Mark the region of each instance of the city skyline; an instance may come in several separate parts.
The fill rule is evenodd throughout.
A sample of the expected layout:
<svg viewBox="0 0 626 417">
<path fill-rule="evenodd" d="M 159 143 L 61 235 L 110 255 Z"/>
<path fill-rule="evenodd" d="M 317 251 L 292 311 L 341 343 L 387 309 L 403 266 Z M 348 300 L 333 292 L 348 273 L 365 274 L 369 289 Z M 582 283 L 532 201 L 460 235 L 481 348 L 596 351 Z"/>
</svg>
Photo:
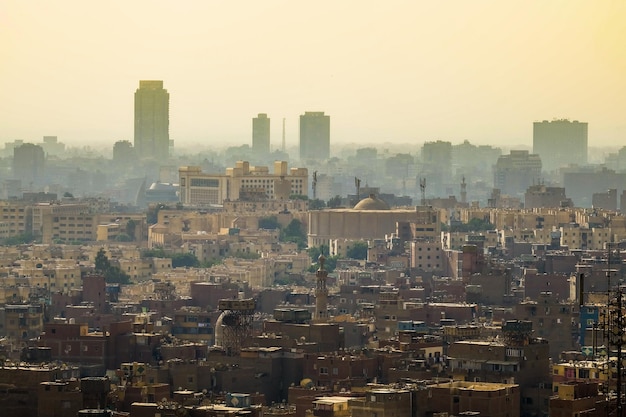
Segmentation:
<svg viewBox="0 0 626 417">
<path fill-rule="evenodd" d="M 163 80 L 171 95 L 170 136 L 177 146 L 251 144 L 250 119 L 261 112 L 276 120 L 271 126 L 272 150 L 281 147 L 282 119 L 286 118 L 286 144 L 291 147 L 298 144 L 298 116 L 307 111 L 322 111 L 333 116 L 332 144 L 420 143 L 437 140 L 506 146 L 521 144 L 531 146 L 533 122 L 563 118 L 589 122 L 589 147 L 626 145 L 626 124 L 621 113 L 626 104 L 626 59 L 620 51 L 626 40 L 621 24 L 626 17 L 626 5 L 615 2 L 508 2 L 504 3 L 451 1 L 443 4 L 396 1 L 389 4 L 321 1 L 316 9 L 285 1 L 245 5 L 197 2 L 180 5 L 139 1 L 130 4 L 116 1 L 95 8 L 77 1 L 36 5 L 8 0 L 0 17 L 0 52 L 4 58 L 0 73 L 2 126 L 0 144 L 20 139 L 29 142 L 50 134 L 71 145 L 112 145 L 118 140 L 133 140 L 133 93 L 139 80 Z"/>
</svg>

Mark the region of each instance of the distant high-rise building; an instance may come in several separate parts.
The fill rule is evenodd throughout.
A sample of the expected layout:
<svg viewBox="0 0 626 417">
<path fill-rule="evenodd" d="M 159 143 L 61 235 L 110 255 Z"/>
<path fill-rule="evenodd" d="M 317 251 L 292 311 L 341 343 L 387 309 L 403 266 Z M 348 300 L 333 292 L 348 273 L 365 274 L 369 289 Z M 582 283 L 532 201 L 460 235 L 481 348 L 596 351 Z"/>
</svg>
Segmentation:
<svg viewBox="0 0 626 417">
<path fill-rule="evenodd" d="M 533 127 L 533 153 L 540 156 L 545 171 L 552 171 L 564 166 L 571 164 L 584 165 L 587 163 L 588 147 L 588 123 L 561 119 L 561 120 L 534 122 Z"/>
<path fill-rule="evenodd" d="M 41 146 L 29 143 L 25 143 L 14 148 L 13 165 L 13 177 L 22 181 L 23 186 L 30 188 L 29 186 L 41 184 L 44 178 L 45 155 L 42 147 Z"/>
<path fill-rule="evenodd" d="M 40 146 L 44 149 L 45 154 L 48 156 L 58 156 L 63 154 L 65 150 L 65 144 L 58 142 L 57 136 L 43 136 L 43 142 Z"/>
<path fill-rule="evenodd" d="M 451 180 L 452 164 L 452 146 L 451 142 L 438 140 L 434 142 L 425 142 L 421 148 L 422 171 L 419 175 L 424 177 L 427 181 L 427 185 L 430 195 L 443 195 L 448 196 L 453 193 L 451 186 L 455 186 L 456 184 L 453 185 Z"/>
<path fill-rule="evenodd" d="M 135 160 L 135 151 L 130 141 L 124 140 L 115 142 L 113 149 L 113 162 L 117 168 L 130 168 Z"/>
<path fill-rule="evenodd" d="M 135 94 L 135 100 L 134 145 L 137 157 L 142 159 L 147 158 L 151 158 L 159 160 L 168 159 L 170 142 L 169 137 L 169 93 L 163 87 L 163 81 L 158 81 L 150 80 L 148 81 L 140 81 L 140 85 Z"/>
<path fill-rule="evenodd" d="M 531 154 L 526 150 L 511 150 L 509 155 L 501 155 L 498 159 L 494 168 L 494 188 L 501 190 L 502 193 L 511 196 L 523 196 L 527 189 L 532 185 L 539 182 L 541 178 L 542 161 L 539 156 L 535 154 Z"/>
<path fill-rule="evenodd" d="M 300 160 L 313 159 L 328 159 L 330 155 L 330 117 L 322 112 L 305 112 L 305 114 L 300 116 Z"/>
<path fill-rule="evenodd" d="M 266 154 L 270 152 L 270 120 L 267 116 L 267 114 L 259 113 L 257 117 L 253 118 L 252 129 L 252 147 L 254 152 L 257 153 Z"/>
</svg>

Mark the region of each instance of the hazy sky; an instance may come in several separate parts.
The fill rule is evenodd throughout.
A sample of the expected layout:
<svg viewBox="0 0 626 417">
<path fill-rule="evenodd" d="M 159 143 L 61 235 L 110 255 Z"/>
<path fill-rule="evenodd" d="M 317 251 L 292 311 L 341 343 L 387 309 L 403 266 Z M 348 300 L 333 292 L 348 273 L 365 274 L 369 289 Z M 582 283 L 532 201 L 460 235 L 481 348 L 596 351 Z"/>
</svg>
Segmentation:
<svg viewBox="0 0 626 417">
<path fill-rule="evenodd" d="M 298 116 L 306 111 L 323 111 L 331 116 L 331 142 L 422 142 L 436 139 L 501 145 L 532 144 L 532 121 L 562 117 L 589 122 L 589 146 L 626 145 L 626 1 L 530 0 L 389 1 L 343 0 L 300 1 L 292 0 L 239 1 L 205 0 L 170 1 L 110 0 L 99 2 L 80 0 L 35 1 L 0 0 L 0 143 L 17 139 L 40 142 L 44 135 L 55 135 L 66 144 L 100 144 L 133 139 L 133 98 L 140 79 L 161 79 L 170 94 L 170 136 L 180 146 L 199 144 L 251 143 L 251 119 L 258 113 L 267 113 L 272 121 L 272 146 L 280 146 L 282 118 L 286 118 L 288 146 L 298 142 Z"/>
</svg>

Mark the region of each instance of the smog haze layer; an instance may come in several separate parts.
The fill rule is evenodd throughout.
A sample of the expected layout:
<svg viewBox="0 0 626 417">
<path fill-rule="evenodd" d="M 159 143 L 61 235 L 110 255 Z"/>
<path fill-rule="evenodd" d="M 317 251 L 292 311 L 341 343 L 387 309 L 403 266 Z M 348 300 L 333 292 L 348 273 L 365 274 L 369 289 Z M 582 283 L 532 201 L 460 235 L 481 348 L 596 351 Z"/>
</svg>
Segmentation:
<svg viewBox="0 0 626 417">
<path fill-rule="evenodd" d="M 265 112 L 272 120 L 272 146 L 278 146 L 284 117 L 288 146 L 298 143 L 298 116 L 306 111 L 322 111 L 331 116 L 331 142 L 336 143 L 422 142 L 436 139 L 503 146 L 532 143 L 532 121 L 560 118 L 589 122 L 589 146 L 626 145 L 626 57 L 625 2 L 612 1 L 445 1 L 331 1 L 305 2 L 283 1 L 191 1 L 179 3 L 160 1 L 113 1 L 98 3 L 70 0 L 38 3 L 6 0 L 0 14 L 0 112 L 2 116 L 0 142 L 40 140 L 43 135 L 54 135 L 69 145 L 112 145 L 116 140 L 133 140 L 133 94 L 140 80 L 162 80 L 170 95 L 170 136 L 178 146 L 243 144 L 251 141 L 251 118 Z"/>
</svg>

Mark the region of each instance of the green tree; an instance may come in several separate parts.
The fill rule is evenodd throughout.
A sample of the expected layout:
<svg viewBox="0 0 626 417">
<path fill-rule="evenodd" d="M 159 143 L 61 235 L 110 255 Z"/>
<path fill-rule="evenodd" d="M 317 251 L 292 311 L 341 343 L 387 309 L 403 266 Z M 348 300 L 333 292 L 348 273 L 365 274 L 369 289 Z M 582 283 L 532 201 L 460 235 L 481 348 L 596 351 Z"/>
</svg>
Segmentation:
<svg viewBox="0 0 626 417">
<path fill-rule="evenodd" d="M 130 282 L 130 277 L 122 271 L 119 267 L 111 265 L 111 264 L 107 256 L 106 256 L 104 248 L 101 248 L 98 252 L 95 259 L 95 271 L 100 274 L 104 275 L 106 283 L 115 283 L 126 284 Z"/>
<path fill-rule="evenodd" d="M 116 266 L 112 266 L 105 274 L 105 281 L 108 283 L 113 283 L 128 284 L 130 281 L 130 276 L 124 273 L 120 268 Z"/>
<path fill-rule="evenodd" d="M 300 251 L 306 247 L 306 235 L 304 231 L 303 225 L 301 221 L 297 219 L 293 219 L 285 228 L 281 230 L 280 240 L 284 242 L 293 242 L 297 244 Z"/>
<path fill-rule="evenodd" d="M 308 200 L 308 196 L 307 195 L 297 194 L 291 194 L 289 197 L 290 200 Z"/>
<path fill-rule="evenodd" d="M 323 209 L 326 205 L 326 203 L 322 200 L 317 198 L 309 201 L 309 209 L 312 210 L 318 210 Z"/>
<path fill-rule="evenodd" d="M 329 252 L 329 250 L 328 246 L 324 245 L 320 245 L 319 247 L 312 247 L 307 250 L 308 253 L 311 258 L 312 263 L 317 263 L 319 258 L 320 254 L 325 254 L 323 255 L 327 256 Z"/>
<path fill-rule="evenodd" d="M 258 221 L 258 225 L 259 229 L 265 229 L 270 230 L 274 229 L 278 229 L 282 228 L 276 216 L 270 216 L 266 217 L 260 217 Z"/>
<path fill-rule="evenodd" d="M 200 263 L 197 257 L 192 253 L 176 253 L 171 256 L 172 262 L 172 267 L 176 268 L 179 267 L 199 267 Z"/>
<path fill-rule="evenodd" d="M 336 267 L 337 261 L 340 258 L 337 256 L 325 256 L 326 258 L 324 267 L 326 271 L 330 273 L 334 271 Z M 318 259 L 316 258 L 314 263 L 312 263 L 308 269 L 309 272 L 316 272 L 319 267 Z"/>
<path fill-rule="evenodd" d="M 104 274 L 111 266 L 108 258 L 104 249 L 105 248 L 101 248 L 98 252 L 95 259 L 95 271 Z"/>
<path fill-rule="evenodd" d="M 162 203 L 151 205 L 150 204 L 147 211 L 147 215 L 146 219 L 148 224 L 153 225 L 151 224 L 156 224 L 158 221 L 158 214 L 160 210 L 165 209 L 169 209 L 169 206 L 166 205 Z"/>
<path fill-rule="evenodd" d="M 127 223 L 126 224 L 125 230 L 127 235 L 131 237 L 131 241 L 135 239 L 136 226 L 137 226 L 136 222 L 132 219 L 129 219 Z"/>
<path fill-rule="evenodd" d="M 305 235 L 303 229 L 303 225 L 301 221 L 297 219 L 292 219 L 292 221 L 284 228 L 284 232 L 286 236 L 292 236 L 305 237 Z"/>
<path fill-rule="evenodd" d="M 477 232 L 490 230 L 494 230 L 496 227 L 487 220 L 483 219 L 473 218 L 467 223 L 456 224 L 450 227 L 450 232 Z"/>
<path fill-rule="evenodd" d="M 335 195 L 337 196 L 333 197 L 328 201 L 327 206 L 330 208 L 337 208 L 341 206 L 341 203 L 342 199 L 339 195 Z"/>
<path fill-rule="evenodd" d="M 10 237 L 6 238 L 4 241 L 4 245 L 11 246 L 29 243 L 33 242 L 35 239 L 34 235 L 32 233 L 26 232 L 27 233 L 20 234 Z"/>
<path fill-rule="evenodd" d="M 216 258 L 213 258 L 213 259 L 202 261 L 199 266 L 202 268 L 210 268 L 213 266 L 221 263 L 221 260 Z"/>
<path fill-rule="evenodd" d="M 346 254 L 348 258 L 354 259 L 358 259 L 362 260 L 367 259 L 368 243 L 363 241 L 355 242 L 348 249 Z"/>
<path fill-rule="evenodd" d="M 115 241 L 120 242 L 130 242 L 133 240 L 130 235 L 129 235 L 126 233 L 120 233 L 120 234 L 116 236 Z"/>
</svg>

